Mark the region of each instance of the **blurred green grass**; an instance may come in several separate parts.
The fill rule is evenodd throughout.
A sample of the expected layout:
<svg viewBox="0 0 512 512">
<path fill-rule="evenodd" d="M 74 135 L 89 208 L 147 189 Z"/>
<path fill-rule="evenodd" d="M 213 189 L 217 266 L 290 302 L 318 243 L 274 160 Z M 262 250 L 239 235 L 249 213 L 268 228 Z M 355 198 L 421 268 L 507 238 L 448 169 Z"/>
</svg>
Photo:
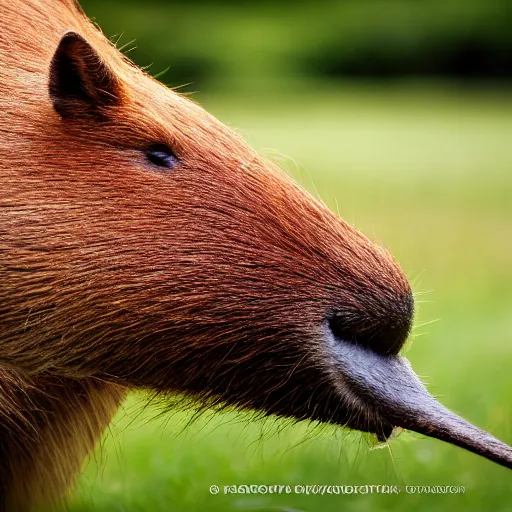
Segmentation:
<svg viewBox="0 0 512 512">
<path fill-rule="evenodd" d="M 512 314 L 512 94 L 499 90 L 464 90 L 411 84 L 389 87 L 347 85 L 292 93 L 285 96 L 205 94 L 196 96 L 218 118 L 243 132 L 251 143 L 282 164 L 300 182 L 372 238 L 390 247 L 412 280 L 419 301 L 413 340 L 405 351 L 415 369 L 443 403 L 512 445 Z M 511 477 L 507 470 L 450 445 L 406 433 L 383 450 L 368 450 L 368 443 L 358 434 L 347 435 L 338 429 L 283 422 L 274 419 L 252 422 L 250 416 L 228 413 L 201 416 L 188 426 L 192 412 L 171 411 L 157 419 L 158 408 L 143 409 L 144 397 L 131 397 L 105 438 L 96 456 L 82 477 L 69 509 L 74 512 L 99 511 L 316 511 L 417 510 L 510 511 L 512 506 Z M 467 492 L 456 495 L 355 495 L 334 496 L 274 495 L 210 495 L 211 484 L 329 484 L 464 485 Z"/>
<path fill-rule="evenodd" d="M 108 35 L 114 35 L 140 66 L 152 64 L 154 73 L 171 66 L 170 79 L 174 85 L 193 82 L 203 90 L 213 84 L 228 82 L 233 91 L 240 88 L 259 90 L 263 88 L 292 87 L 296 81 L 320 82 L 328 78 L 359 77 L 387 79 L 399 77 L 450 77 L 461 82 L 487 80 L 510 81 L 512 77 L 512 41 L 507 4 L 504 0 L 320 0 L 292 0 L 249 2 L 238 2 L 231 0 L 145 0 L 81 0 L 86 12 L 95 18 Z M 130 42 L 133 37 L 141 44 Z"/>
</svg>

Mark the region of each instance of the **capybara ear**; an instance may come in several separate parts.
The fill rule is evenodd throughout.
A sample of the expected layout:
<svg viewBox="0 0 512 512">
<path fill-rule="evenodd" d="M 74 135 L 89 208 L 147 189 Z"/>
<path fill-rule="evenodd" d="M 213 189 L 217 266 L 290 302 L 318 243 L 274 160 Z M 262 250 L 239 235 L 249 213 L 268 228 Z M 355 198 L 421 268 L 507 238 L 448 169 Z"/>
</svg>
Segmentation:
<svg viewBox="0 0 512 512">
<path fill-rule="evenodd" d="M 121 83 L 114 73 L 92 46 L 81 35 L 70 31 L 63 36 L 53 57 L 50 68 L 49 87 L 50 96 L 55 110 L 64 118 L 80 117 L 93 115 L 104 116 L 109 108 L 121 102 Z"/>
</svg>

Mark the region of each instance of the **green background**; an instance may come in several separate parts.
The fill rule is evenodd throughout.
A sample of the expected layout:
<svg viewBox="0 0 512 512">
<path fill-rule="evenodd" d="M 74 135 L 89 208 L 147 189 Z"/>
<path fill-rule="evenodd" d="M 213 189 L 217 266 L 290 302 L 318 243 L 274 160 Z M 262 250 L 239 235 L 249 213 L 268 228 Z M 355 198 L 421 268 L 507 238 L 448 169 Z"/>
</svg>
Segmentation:
<svg viewBox="0 0 512 512">
<path fill-rule="evenodd" d="M 115 1 L 83 0 L 84 10 L 100 24 L 107 36 L 121 35 L 119 46 L 138 47 L 128 54 L 155 74 L 171 66 L 161 79 L 172 86 L 193 82 L 184 88 L 222 121 L 242 132 L 253 146 L 276 161 L 347 220 L 393 251 L 413 283 L 418 307 L 413 335 L 404 352 L 433 394 L 464 417 L 512 445 L 512 93 L 510 85 L 512 45 L 504 1 L 378 1 L 214 2 Z M 507 470 L 450 445 L 407 432 L 381 450 L 370 450 L 372 442 L 359 434 L 302 423 L 295 425 L 272 418 L 265 421 L 234 413 L 194 415 L 192 411 L 162 411 L 162 404 L 146 407 L 147 397 L 132 395 L 119 414 L 80 481 L 70 511 L 348 511 L 393 510 L 512 511 L 512 477 Z M 287 495 L 211 495 L 208 489 L 212 484 L 284 484 L 453 485 L 466 487 L 464 494 L 306 496 Z"/>
</svg>

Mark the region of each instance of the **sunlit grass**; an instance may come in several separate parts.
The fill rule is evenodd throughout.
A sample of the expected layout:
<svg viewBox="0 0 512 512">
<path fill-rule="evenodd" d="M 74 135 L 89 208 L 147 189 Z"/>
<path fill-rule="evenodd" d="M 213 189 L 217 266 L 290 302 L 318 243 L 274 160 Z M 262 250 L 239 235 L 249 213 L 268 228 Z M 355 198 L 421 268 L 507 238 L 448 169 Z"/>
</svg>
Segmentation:
<svg viewBox="0 0 512 512">
<path fill-rule="evenodd" d="M 420 303 L 412 342 L 405 353 L 431 390 L 441 401 L 473 422 L 512 444 L 512 314 L 512 97 L 502 94 L 399 88 L 383 91 L 366 87 L 293 94 L 284 99 L 198 96 L 217 117 L 244 132 L 255 147 L 279 150 L 278 160 L 302 183 L 360 229 L 392 250 L 412 280 Z M 508 471 L 455 447 L 407 433 L 382 450 L 370 450 L 362 436 L 304 424 L 285 424 L 275 420 L 251 422 L 251 417 L 230 413 L 203 416 L 184 430 L 192 413 L 176 411 L 152 422 L 156 409 L 141 413 L 138 398 L 131 398 L 102 444 L 97 463 L 92 463 L 80 481 L 77 497 L 70 507 L 72 511 L 214 511 L 247 510 L 269 511 L 464 510 L 510 511 L 512 481 Z M 325 484 L 466 485 L 464 495 L 370 495 L 318 496 L 292 495 L 238 496 L 210 495 L 211 484 Z"/>
</svg>

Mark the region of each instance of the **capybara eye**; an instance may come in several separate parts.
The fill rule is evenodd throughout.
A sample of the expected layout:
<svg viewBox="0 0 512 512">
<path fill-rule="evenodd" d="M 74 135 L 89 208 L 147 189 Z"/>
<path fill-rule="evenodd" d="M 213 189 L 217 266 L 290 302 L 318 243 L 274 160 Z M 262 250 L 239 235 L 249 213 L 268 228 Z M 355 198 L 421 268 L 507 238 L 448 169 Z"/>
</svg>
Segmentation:
<svg viewBox="0 0 512 512">
<path fill-rule="evenodd" d="M 172 169 L 178 165 L 179 161 L 178 159 L 170 147 L 164 144 L 154 144 L 148 148 L 146 155 L 149 161 L 156 166 L 168 169 Z"/>
</svg>

